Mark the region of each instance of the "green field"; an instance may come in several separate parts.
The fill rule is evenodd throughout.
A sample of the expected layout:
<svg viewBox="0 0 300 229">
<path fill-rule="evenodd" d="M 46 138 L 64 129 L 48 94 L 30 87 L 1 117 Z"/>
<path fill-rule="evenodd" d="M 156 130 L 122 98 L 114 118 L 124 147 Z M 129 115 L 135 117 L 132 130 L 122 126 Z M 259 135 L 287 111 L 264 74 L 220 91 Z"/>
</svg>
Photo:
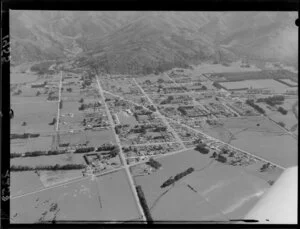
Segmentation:
<svg viewBox="0 0 300 229">
<path fill-rule="evenodd" d="M 126 177 L 125 173 L 123 170 L 99 177 L 93 180 L 89 177 L 85 178 L 85 179 L 61 186 L 11 200 L 10 205 L 10 214 L 12 218 L 11 223 L 32 223 L 50 220 L 62 220 L 73 221 L 77 220 L 86 221 L 92 220 L 103 221 L 120 221 L 133 220 L 139 218 L 137 207 L 135 202 Z"/>
<path fill-rule="evenodd" d="M 42 189 L 44 186 L 39 177 L 34 171 L 25 171 L 21 172 L 11 172 L 10 175 L 11 182 L 10 185 L 10 194 L 12 197 L 28 193 Z"/>
<path fill-rule="evenodd" d="M 36 138 L 22 139 L 12 139 L 11 142 L 10 147 L 11 145 L 11 153 L 24 153 L 30 151 L 36 151 L 41 150 L 46 151 L 51 149 L 52 143 L 52 136 L 41 136 Z"/>
<path fill-rule="evenodd" d="M 179 154 L 158 159 L 163 167 L 150 175 L 139 175 L 141 170 L 137 166 L 132 169 L 132 172 L 135 177 L 135 182 L 142 187 L 150 210 L 154 220 L 182 220 L 186 221 L 201 220 L 223 220 L 243 218 L 246 213 L 251 209 L 259 198 L 270 186 L 266 183 L 270 179 L 276 179 L 280 175 L 281 171 L 273 171 L 274 174 L 265 174 L 265 176 L 257 176 L 253 168 L 228 166 L 215 161 L 208 156 L 193 150 L 189 150 Z M 194 167 L 194 172 L 179 180 L 175 184 L 165 188 L 160 187 L 168 178 L 186 170 L 186 168 Z"/>
<path fill-rule="evenodd" d="M 60 142 L 61 144 L 68 143 L 70 144 L 70 146 L 77 144 L 82 144 L 88 141 L 88 146 L 95 146 L 93 147 L 99 146 L 105 143 L 110 143 L 115 144 L 115 139 L 113 131 L 110 129 L 106 129 L 108 130 L 94 131 L 90 130 L 82 132 L 72 133 L 60 133 Z"/>
<path fill-rule="evenodd" d="M 58 165 L 73 164 L 86 164 L 83 157 L 83 154 L 70 154 L 66 153 L 68 154 L 52 155 L 46 156 L 26 157 L 20 157 L 11 159 L 11 163 L 9 164 L 19 166 L 17 165 L 36 167 L 34 166 L 45 165 L 53 165 L 60 164 Z"/>
<path fill-rule="evenodd" d="M 251 89 L 249 88 L 258 89 L 267 88 L 272 90 L 277 93 L 283 93 L 288 89 L 290 89 L 290 87 L 286 85 L 272 79 L 259 79 L 255 80 L 247 80 L 231 82 L 224 82 L 220 83 L 222 86 L 229 90 L 233 90 L 245 88 Z"/>
<path fill-rule="evenodd" d="M 57 114 L 57 109 L 58 103 L 50 103 L 44 102 L 46 103 L 41 103 L 35 104 L 37 103 L 12 104 L 11 107 L 14 111 L 14 117 L 11 121 L 11 133 L 15 133 L 34 132 L 34 133 L 41 132 L 49 132 L 54 131 L 55 125 L 49 125 L 49 124 Z M 23 122 L 26 122 L 26 126 L 22 126 Z"/>
<path fill-rule="evenodd" d="M 223 126 L 213 127 L 204 127 L 200 130 L 207 134 L 223 141 L 231 144 L 241 149 L 262 157 L 284 167 L 288 167 L 297 165 L 298 152 L 297 149 L 297 140 L 288 134 L 274 123 L 268 120 L 264 117 L 247 117 L 243 118 L 235 118 L 222 120 Z"/>
</svg>

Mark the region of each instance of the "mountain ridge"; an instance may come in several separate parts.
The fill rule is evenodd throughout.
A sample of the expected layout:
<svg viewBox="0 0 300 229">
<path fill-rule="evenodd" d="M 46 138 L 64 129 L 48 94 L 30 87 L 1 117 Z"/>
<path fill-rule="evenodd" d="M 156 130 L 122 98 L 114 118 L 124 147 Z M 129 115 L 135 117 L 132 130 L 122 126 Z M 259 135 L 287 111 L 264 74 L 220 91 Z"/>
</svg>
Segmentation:
<svg viewBox="0 0 300 229">
<path fill-rule="evenodd" d="M 30 61 L 54 59 L 62 59 L 70 56 L 84 58 L 87 62 L 91 59 L 102 67 L 105 71 L 121 73 L 144 73 L 162 71 L 171 67 L 182 66 L 187 66 L 192 63 L 208 60 L 216 62 L 230 62 L 245 56 L 256 59 L 288 62 L 297 65 L 298 55 L 298 30 L 294 23 L 298 15 L 294 12 L 163 12 L 82 12 L 12 11 L 11 24 L 12 58 L 15 63 Z"/>
</svg>

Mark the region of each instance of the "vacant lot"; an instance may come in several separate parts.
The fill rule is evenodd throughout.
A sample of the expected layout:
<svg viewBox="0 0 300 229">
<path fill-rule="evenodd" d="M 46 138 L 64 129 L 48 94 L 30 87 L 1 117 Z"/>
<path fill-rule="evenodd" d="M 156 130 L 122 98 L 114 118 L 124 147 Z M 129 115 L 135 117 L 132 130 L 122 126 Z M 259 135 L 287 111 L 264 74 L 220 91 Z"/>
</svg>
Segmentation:
<svg viewBox="0 0 300 229">
<path fill-rule="evenodd" d="M 236 218 L 243 218 L 246 213 L 250 210 L 259 198 L 269 187 L 267 183 L 268 178 L 263 179 L 249 173 L 247 168 L 228 166 L 215 161 L 208 156 L 193 150 L 189 150 L 179 154 L 159 159 L 158 160 L 162 165 L 161 169 L 155 172 L 150 175 L 136 176 L 135 180 L 137 184 L 142 186 L 148 205 L 151 210 L 152 217 L 156 220 L 223 220 Z M 174 186 L 170 186 L 165 188 L 159 188 L 168 178 L 186 170 L 190 167 L 195 168 L 194 172 L 177 181 Z M 138 174 L 139 167 L 133 167 L 133 174 Z"/>
<path fill-rule="evenodd" d="M 87 221 L 92 220 L 98 220 L 111 221 L 118 220 L 123 221 L 135 219 L 139 217 L 136 205 L 124 172 L 125 171 L 120 171 L 99 177 L 94 180 L 88 177 L 86 179 L 55 188 L 47 190 L 30 195 L 11 200 L 11 215 L 15 223 L 31 223 L 54 219 L 59 220 L 68 220 L 72 221 L 77 220 Z"/>
<path fill-rule="evenodd" d="M 55 116 L 56 119 L 57 109 L 57 103 L 48 103 L 41 103 L 35 104 L 37 103 L 12 104 L 11 107 L 14 111 L 14 117 L 11 121 L 11 133 L 38 132 L 49 132 L 54 130 L 55 125 L 49 125 L 52 121 Z"/>
<path fill-rule="evenodd" d="M 130 115 L 127 113 L 123 111 L 119 112 L 118 111 L 117 116 L 118 118 L 120 123 L 123 125 L 130 124 L 128 125 L 134 126 L 138 124 L 138 123 L 134 117 L 135 116 Z"/>
</svg>

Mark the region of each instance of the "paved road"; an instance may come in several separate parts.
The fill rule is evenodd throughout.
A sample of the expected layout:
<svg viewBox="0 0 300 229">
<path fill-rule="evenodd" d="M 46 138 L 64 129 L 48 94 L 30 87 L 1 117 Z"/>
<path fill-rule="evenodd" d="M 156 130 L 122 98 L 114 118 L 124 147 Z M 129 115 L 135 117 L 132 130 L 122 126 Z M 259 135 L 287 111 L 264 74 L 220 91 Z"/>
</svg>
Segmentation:
<svg viewBox="0 0 300 229">
<path fill-rule="evenodd" d="M 212 114 L 210 114 L 211 112 L 206 109 L 202 104 L 197 101 L 196 100 L 194 96 L 192 96 L 193 102 L 194 104 L 199 106 L 204 110 L 209 113 L 212 117 L 217 118 L 217 117 Z M 197 92 L 195 91 L 191 92 L 187 91 L 185 94 L 191 95 L 191 93 L 198 94 L 198 95 L 201 94 L 205 94 L 205 92 Z M 180 83 L 180 84 L 175 81 L 167 74 L 165 75 L 178 86 L 182 86 L 180 87 L 184 86 Z"/>
<path fill-rule="evenodd" d="M 152 101 L 142 88 L 136 81 L 137 80 L 133 79 L 135 83 L 139 88 L 147 99 L 148 99 L 151 104 L 151 105 L 155 107 L 156 111 L 155 113 L 160 117 L 176 139 L 178 143 L 180 143 L 183 148 L 186 148 L 182 141 L 176 132 L 170 125 L 168 121 L 166 120 L 165 116 L 164 116 L 159 112 L 157 107 Z"/>
<path fill-rule="evenodd" d="M 96 75 L 96 79 L 97 81 L 98 87 L 100 94 L 104 101 L 105 108 L 110 122 L 113 128 L 113 132 L 115 136 L 116 140 L 116 142 L 120 150 L 119 154 L 120 156 L 127 175 L 130 185 L 131 188 L 134 195 L 135 200 L 139 211 L 142 216 L 143 220 L 146 221 L 146 216 L 145 218 L 144 212 L 140 204 L 140 203 L 135 186 L 133 179 L 130 173 L 128 163 L 127 165 L 126 159 L 123 152 L 122 147 L 120 140 L 118 136 L 115 132 L 115 125 L 113 119 L 106 102 L 105 101 L 103 90 L 99 81 L 99 79 L 98 75 Z"/>
<path fill-rule="evenodd" d="M 31 192 L 16 196 L 10 196 L 10 199 L 14 199 L 30 195 L 41 192 L 47 190 L 52 189 L 63 186 L 69 184 L 77 182 L 88 179 L 90 179 L 91 176 L 87 176 L 83 177 L 84 176 L 77 176 L 79 177 L 75 177 L 66 182 L 61 183 L 57 185 L 54 185 L 50 187 L 45 188 L 35 191 Z M 122 165 L 121 167 L 113 169 L 109 171 L 104 172 L 100 174 L 95 175 L 96 177 L 104 175 L 120 170 L 124 168 Z"/>
<path fill-rule="evenodd" d="M 60 130 L 59 129 L 59 125 L 60 113 L 60 109 L 61 95 L 62 81 L 63 77 L 62 70 L 60 73 L 61 75 L 59 87 L 59 93 L 58 108 L 57 114 L 56 127 L 56 131 Z"/>
<path fill-rule="evenodd" d="M 240 149 L 234 146 L 220 140 L 210 136 L 201 131 L 191 127 L 185 124 L 178 122 L 178 120 L 175 120 L 171 118 L 165 116 L 164 115 L 165 119 L 170 120 L 179 124 L 187 128 L 204 135 L 205 136 L 215 141 L 223 144 L 224 145 L 231 147 L 231 148 L 244 153 L 251 156 L 274 165 L 278 167 L 278 168 L 285 169 L 285 168 L 275 163 L 261 157 L 257 156 L 253 154 Z M 138 106 L 142 106 L 145 109 L 149 110 L 148 108 L 141 105 L 137 104 L 134 102 L 123 98 L 123 97 L 116 95 L 115 96 L 120 98 L 124 100 L 125 101 L 132 102 L 130 103 L 134 104 Z M 110 94 L 114 95 L 111 93 L 110 93 Z"/>
<path fill-rule="evenodd" d="M 221 104 L 225 107 L 232 112 L 238 116 L 236 117 L 241 117 L 239 113 L 238 113 L 230 107 L 228 106 L 226 100 L 225 99 L 221 97 L 216 97 L 220 100 L 222 100 Z"/>
<path fill-rule="evenodd" d="M 189 147 L 191 148 L 187 148 L 172 152 L 164 154 L 157 155 L 155 156 L 151 156 L 156 159 L 165 157 L 177 154 L 184 152 L 188 150 L 194 149 L 196 147 Z M 147 160 L 143 161 L 140 161 L 129 165 L 129 167 L 135 166 L 141 164 L 145 163 Z"/>
<path fill-rule="evenodd" d="M 286 169 L 285 168 L 273 162 L 269 161 L 269 160 L 255 155 L 251 153 L 245 151 L 227 143 L 215 138 L 210 136 L 203 132 L 193 128 L 185 124 L 181 123 L 176 120 L 174 120 L 170 118 L 166 117 L 168 119 L 178 123 L 183 126 L 194 131 L 199 133 L 205 136 L 210 139 L 223 144 L 231 148 L 244 153 L 251 156 L 261 160 L 267 162 L 276 166 L 282 169 Z"/>
</svg>

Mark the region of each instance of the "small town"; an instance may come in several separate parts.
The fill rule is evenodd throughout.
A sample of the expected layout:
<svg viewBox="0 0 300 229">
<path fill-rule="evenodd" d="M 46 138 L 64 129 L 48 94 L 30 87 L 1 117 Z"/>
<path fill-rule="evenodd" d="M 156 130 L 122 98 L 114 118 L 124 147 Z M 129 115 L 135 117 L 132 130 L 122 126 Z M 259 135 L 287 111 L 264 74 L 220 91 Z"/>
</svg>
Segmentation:
<svg viewBox="0 0 300 229">
<path fill-rule="evenodd" d="M 103 37 L 103 44 L 89 47 L 94 41 L 81 36 L 62 35 L 54 41 L 64 40 L 63 45 L 57 46 L 54 53 L 63 50 L 64 58 L 44 59 L 11 64 L 10 101 L 14 115 L 10 123 L 10 189 L 9 194 L 11 223 L 56 223 L 73 221 L 115 223 L 152 223 L 169 221 L 198 222 L 207 221 L 230 222 L 236 219 L 243 219 L 274 188 L 287 171 L 298 166 L 298 71 L 283 61 L 257 59 L 242 52 L 230 59 L 237 41 L 228 36 L 230 43 L 222 44 L 218 50 L 214 50 L 216 42 L 210 47 L 212 18 L 219 22 L 215 26 L 222 36 L 219 26 L 232 20 L 213 13 L 202 14 L 203 24 L 198 28 L 194 39 L 191 32 L 196 28 L 196 17 L 190 17 L 176 29 L 177 35 L 169 34 L 168 26 L 153 33 L 158 42 L 151 43 L 152 36 L 148 29 L 166 25 L 155 22 L 166 18 L 145 13 L 145 17 L 137 16 L 137 21 L 132 21 L 126 26 L 121 24 L 131 20 L 127 15 L 115 25 L 122 29 Z M 82 12 L 88 22 L 84 24 L 86 31 L 105 21 L 104 32 L 117 17 L 103 17 L 94 12 Z M 164 21 L 167 25 L 179 22 L 181 13 L 160 12 L 172 19 Z M 71 11 L 64 23 L 74 20 L 74 24 L 80 27 L 82 18 Z M 23 20 L 33 20 L 30 14 L 20 12 L 19 23 Z M 143 22 L 134 32 L 128 33 L 139 20 Z M 53 33 L 61 29 L 58 25 L 52 24 Z M 48 19 L 42 23 L 53 23 L 50 16 L 42 16 Z M 174 52 L 183 45 L 185 52 Z M 267 24 L 272 16 L 263 17 Z M 39 25 L 32 34 L 39 34 Z M 149 17 L 150 28 L 144 19 Z M 28 49 L 20 48 L 17 52 L 24 52 Z M 124 56 L 132 48 L 136 51 Z M 137 42 L 141 34 L 143 42 Z M 183 29 L 186 23 L 191 27 Z M 128 43 L 127 48 L 119 48 Z M 88 20 L 97 20 L 90 24 Z"/>
</svg>

